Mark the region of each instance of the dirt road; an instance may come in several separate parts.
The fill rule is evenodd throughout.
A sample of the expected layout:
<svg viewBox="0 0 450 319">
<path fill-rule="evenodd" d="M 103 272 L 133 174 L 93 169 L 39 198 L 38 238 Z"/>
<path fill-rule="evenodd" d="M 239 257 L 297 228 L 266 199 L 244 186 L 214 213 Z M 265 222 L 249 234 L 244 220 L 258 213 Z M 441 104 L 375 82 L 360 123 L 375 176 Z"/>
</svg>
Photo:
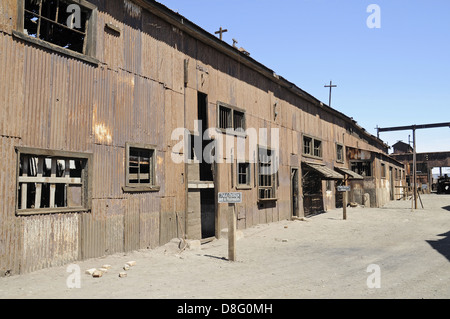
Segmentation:
<svg viewBox="0 0 450 319">
<path fill-rule="evenodd" d="M 187 249 L 181 252 L 174 242 L 157 249 L 121 254 L 78 262 L 74 265 L 52 268 L 18 276 L 0 278 L 0 298 L 185 298 L 189 299 L 204 298 L 261 298 L 292 299 L 317 298 L 450 298 L 450 195 L 421 195 L 425 208 L 412 212 L 410 201 L 394 201 L 380 209 L 366 208 L 348 208 L 347 220 L 342 220 L 342 208 L 308 218 L 304 221 L 283 221 L 267 225 L 260 225 L 242 231 L 244 236 L 237 243 L 237 262 L 227 262 L 227 239 L 221 239 L 203 245 L 198 249 Z M 85 270 L 100 267 L 107 264 L 112 266 L 100 279 L 85 274 Z M 127 261 L 136 261 L 136 265 L 126 271 L 126 277 L 118 277 Z M 77 268 L 81 274 L 77 278 Z"/>
</svg>

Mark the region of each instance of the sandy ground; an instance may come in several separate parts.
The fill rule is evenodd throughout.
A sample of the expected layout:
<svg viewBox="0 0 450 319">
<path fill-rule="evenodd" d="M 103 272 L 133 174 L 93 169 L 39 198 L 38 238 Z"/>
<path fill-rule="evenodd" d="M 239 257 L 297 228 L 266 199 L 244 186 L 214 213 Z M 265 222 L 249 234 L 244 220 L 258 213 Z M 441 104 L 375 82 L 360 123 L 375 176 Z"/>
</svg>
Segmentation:
<svg viewBox="0 0 450 319">
<path fill-rule="evenodd" d="M 411 212 L 411 201 L 394 201 L 380 209 L 366 208 L 349 208 L 347 221 L 342 219 L 342 209 L 337 209 L 299 221 L 282 221 L 266 225 L 259 225 L 242 231 L 245 236 L 237 241 L 237 262 L 228 262 L 228 243 L 226 239 L 215 240 L 196 249 L 187 249 L 180 252 L 177 245 L 173 243 L 151 250 L 140 251 L 77 262 L 80 270 L 80 288 L 68 288 L 67 282 L 74 283 L 66 265 L 22 275 L 0 278 L 0 298 L 24 299 L 29 298 L 64 299 L 87 298 L 126 299 L 131 298 L 192 299 L 203 298 L 226 299 L 258 298 L 279 299 L 329 298 L 403 298 L 450 298 L 450 195 L 421 195 L 425 208 Z M 105 264 L 113 266 L 99 279 L 84 273 L 87 269 L 100 267 Z M 130 268 L 123 279 L 118 276 L 127 261 L 136 261 L 136 265 Z M 380 288 L 372 287 L 378 283 Z"/>
</svg>

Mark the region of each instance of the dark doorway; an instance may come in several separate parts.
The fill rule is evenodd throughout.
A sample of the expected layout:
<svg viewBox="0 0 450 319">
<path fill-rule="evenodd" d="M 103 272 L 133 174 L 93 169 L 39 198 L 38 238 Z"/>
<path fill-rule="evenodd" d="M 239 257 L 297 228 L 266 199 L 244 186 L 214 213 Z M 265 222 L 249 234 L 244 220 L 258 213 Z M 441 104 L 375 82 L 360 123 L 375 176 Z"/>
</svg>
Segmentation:
<svg viewBox="0 0 450 319">
<path fill-rule="evenodd" d="M 322 189 L 322 176 L 314 170 L 310 169 L 304 165 L 302 168 L 302 184 L 303 192 L 304 212 L 305 216 L 323 212 L 324 210 L 323 198 Z"/>
<path fill-rule="evenodd" d="M 200 163 L 200 181 L 213 181 L 212 166 L 211 161 L 206 161 L 203 157 L 203 151 L 205 148 L 211 141 L 205 140 L 203 138 L 204 133 L 208 128 L 208 124 L 207 95 L 198 91 L 198 120 L 201 121 L 201 125 L 200 138 L 202 142 L 202 148 L 201 146 L 202 153 L 198 158 L 203 160 Z"/>
<path fill-rule="evenodd" d="M 291 215 L 294 216 L 299 217 L 299 195 L 298 168 L 291 168 Z"/>
<path fill-rule="evenodd" d="M 202 239 L 216 236 L 215 235 L 215 192 L 213 188 L 205 189 L 200 190 L 200 198 L 201 220 L 201 229 Z"/>
</svg>

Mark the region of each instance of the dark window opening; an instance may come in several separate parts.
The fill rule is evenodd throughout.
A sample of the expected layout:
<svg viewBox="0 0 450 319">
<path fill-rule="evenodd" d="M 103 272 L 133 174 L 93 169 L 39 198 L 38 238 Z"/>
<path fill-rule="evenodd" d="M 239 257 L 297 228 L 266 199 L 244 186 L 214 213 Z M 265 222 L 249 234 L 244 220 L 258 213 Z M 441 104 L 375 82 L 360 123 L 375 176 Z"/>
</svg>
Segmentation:
<svg viewBox="0 0 450 319">
<path fill-rule="evenodd" d="M 232 110 L 229 108 L 222 106 L 220 106 L 219 109 L 219 128 L 224 129 L 232 128 Z"/>
<path fill-rule="evenodd" d="M 372 170 L 371 168 L 372 166 L 370 161 L 360 161 L 358 162 L 351 162 L 351 170 L 355 172 L 360 175 L 365 176 L 363 177 L 368 177 L 372 176 Z"/>
<path fill-rule="evenodd" d="M 244 114 L 243 112 L 235 111 L 233 112 L 234 122 L 234 129 L 240 129 L 245 130 L 245 121 Z"/>
</svg>

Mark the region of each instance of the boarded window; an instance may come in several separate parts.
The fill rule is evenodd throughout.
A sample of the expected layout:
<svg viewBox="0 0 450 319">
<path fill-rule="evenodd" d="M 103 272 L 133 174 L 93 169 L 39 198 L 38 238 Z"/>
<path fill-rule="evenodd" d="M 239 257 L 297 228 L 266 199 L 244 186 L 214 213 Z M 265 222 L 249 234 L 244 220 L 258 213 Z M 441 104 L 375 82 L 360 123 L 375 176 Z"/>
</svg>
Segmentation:
<svg viewBox="0 0 450 319">
<path fill-rule="evenodd" d="M 79 53 L 87 54 L 88 37 L 90 25 L 89 22 L 91 18 L 93 6 L 85 1 L 76 2 L 67 0 L 23 0 L 24 4 L 24 19 L 23 32 L 30 36 Z"/>
<path fill-rule="evenodd" d="M 66 154 L 60 154 L 56 151 L 50 151 L 40 150 L 34 153 L 21 148 L 19 151 L 19 163 L 17 197 L 17 210 L 18 214 L 28 214 L 59 211 L 68 211 L 85 210 L 89 208 L 88 188 L 87 183 L 88 175 L 87 170 L 88 158 L 66 156 Z"/>
</svg>

